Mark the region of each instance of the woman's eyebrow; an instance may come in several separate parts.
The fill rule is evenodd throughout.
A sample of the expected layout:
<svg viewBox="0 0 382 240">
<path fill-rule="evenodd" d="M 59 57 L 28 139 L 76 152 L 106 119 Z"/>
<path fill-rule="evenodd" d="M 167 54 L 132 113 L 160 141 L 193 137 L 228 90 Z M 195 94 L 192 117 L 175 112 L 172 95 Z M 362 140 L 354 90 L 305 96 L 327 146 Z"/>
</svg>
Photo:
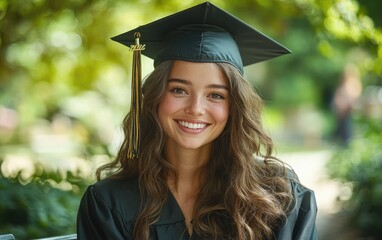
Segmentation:
<svg viewBox="0 0 382 240">
<path fill-rule="evenodd" d="M 175 82 L 176 83 L 181 83 L 187 85 L 192 85 L 192 83 L 190 81 L 182 79 L 174 78 L 170 78 L 172 79 L 169 79 L 167 83 Z"/>
<path fill-rule="evenodd" d="M 173 83 L 171 82 L 179 83 L 192 86 L 192 82 L 187 80 L 175 78 L 172 78 L 168 80 L 168 83 Z M 206 88 L 212 88 L 223 89 L 228 91 L 229 90 L 228 86 L 220 84 L 210 84 L 206 86 L 208 87 Z"/>
<path fill-rule="evenodd" d="M 229 90 L 228 86 L 219 84 L 211 84 L 206 86 L 208 87 L 206 88 L 212 88 L 223 89 L 228 91 Z"/>
</svg>

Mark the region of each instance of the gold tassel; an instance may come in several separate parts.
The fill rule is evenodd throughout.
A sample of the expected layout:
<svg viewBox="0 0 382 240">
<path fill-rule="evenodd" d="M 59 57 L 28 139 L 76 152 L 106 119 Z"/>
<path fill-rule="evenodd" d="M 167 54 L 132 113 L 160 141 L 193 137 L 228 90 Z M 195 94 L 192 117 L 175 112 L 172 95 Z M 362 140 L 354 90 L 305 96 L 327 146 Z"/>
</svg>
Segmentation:
<svg viewBox="0 0 382 240">
<path fill-rule="evenodd" d="M 139 39 L 141 34 L 137 31 L 134 35 L 135 39 L 135 45 L 130 45 L 130 50 L 133 51 L 132 79 L 131 90 L 131 95 L 130 118 L 129 134 L 128 151 L 128 159 L 137 159 L 139 156 L 140 134 L 140 117 L 142 100 L 141 85 L 141 51 L 145 49 L 145 45 L 140 45 Z"/>
</svg>

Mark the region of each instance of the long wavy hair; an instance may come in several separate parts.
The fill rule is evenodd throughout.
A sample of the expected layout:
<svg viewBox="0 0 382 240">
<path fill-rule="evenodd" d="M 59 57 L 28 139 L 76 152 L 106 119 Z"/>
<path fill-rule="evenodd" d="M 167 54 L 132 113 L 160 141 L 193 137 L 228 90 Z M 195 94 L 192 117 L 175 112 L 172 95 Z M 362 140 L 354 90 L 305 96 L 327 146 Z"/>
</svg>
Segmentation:
<svg viewBox="0 0 382 240">
<path fill-rule="evenodd" d="M 286 215 L 293 201 L 290 184 L 283 163 L 272 156 L 273 148 L 272 140 L 263 129 L 261 118 L 262 100 L 249 83 L 245 81 L 236 68 L 226 63 L 216 63 L 226 77 L 228 82 L 230 95 L 230 114 L 225 128 L 220 136 L 214 142 L 210 158 L 203 171 L 209 180 L 203 182 L 195 203 L 193 217 L 193 232 L 207 239 L 275 239 L 274 234 L 286 219 Z M 163 206 L 167 199 L 168 186 L 166 182 L 169 175 L 176 176 L 176 169 L 164 158 L 163 151 L 166 137 L 160 124 L 157 111 L 160 102 L 165 93 L 169 73 L 174 61 L 166 61 L 161 64 L 148 76 L 143 85 L 143 102 L 141 120 L 141 150 L 139 159 L 129 159 L 127 154 L 128 138 L 126 137 L 114 161 L 97 169 L 97 178 L 100 179 L 102 174 L 106 171 L 114 177 L 131 178 L 138 178 L 143 201 L 134 226 L 133 239 L 149 239 L 150 233 L 150 226 L 158 220 Z M 124 135 L 128 136 L 129 114 L 124 119 Z"/>
</svg>

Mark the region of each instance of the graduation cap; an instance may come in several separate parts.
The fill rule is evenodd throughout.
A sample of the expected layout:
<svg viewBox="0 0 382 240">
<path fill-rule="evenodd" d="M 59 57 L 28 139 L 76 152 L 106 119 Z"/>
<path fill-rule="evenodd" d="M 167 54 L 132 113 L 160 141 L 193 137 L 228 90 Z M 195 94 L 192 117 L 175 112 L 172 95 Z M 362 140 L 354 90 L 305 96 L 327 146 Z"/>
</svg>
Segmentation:
<svg viewBox="0 0 382 240">
<path fill-rule="evenodd" d="M 137 158 L 139 149 L 139 118 L 141 102 L 140 83 L 141 74 L 140 65 L 140 53 L 154 60 L 154 67 L 167 60 L 181 60 L 195 62 L 224 62 L 234 65 L 243 75 L 243 67 L 252 64 L 270 59 L 281 55 L 290 53 L 289 50 L 274 40 L 258 31 L 238 18 L 208 2 L 206 2 L 195 6 L 141 26 L 112 38 L 114 40 L 127 46 L 134 52 L 133 63 L 133 79 L 132 87 L 133 89 L 131 110 L 132 124 L 130 133 L 131 143 L 131 150 L 129 154 L 129 158 Z"/>
</svg>

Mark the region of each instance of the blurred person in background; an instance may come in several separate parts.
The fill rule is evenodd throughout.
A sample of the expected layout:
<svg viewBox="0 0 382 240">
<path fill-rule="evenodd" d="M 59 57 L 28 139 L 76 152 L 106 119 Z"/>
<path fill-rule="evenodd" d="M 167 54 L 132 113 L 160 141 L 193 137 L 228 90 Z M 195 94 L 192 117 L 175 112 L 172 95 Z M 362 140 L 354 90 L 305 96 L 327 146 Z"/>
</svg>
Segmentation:
<svg viewBox="0 0 382 240">
<path fill-rule="evenodd" d="M 360 78 L 360 74 L 358 68 L 354 65 L 348 64 L 350 65 L 345 66 L 340 82 L 336 89 L 334 93 L 332 105 L 333 111 L 335 115 L 336 122 L 336 126 L 334 131 L 334 135 L 335 139 L 339 141 L 342 146 L 347 146 L 352 136 L 352 112 L 362 92 L 362 84 Z"/>
<path fill-rule="evenodd" d="M 304 240 L 317 239 L 315 222 L 317 209 L 314 193 L 299 182 L 295 173 L 280 160 L 274 157 L 272 140 L 263 129 L 261 116 L 262 100 L 249 83 L 242 78 L 244 66 L 288 53 L 287 49 L 230 14 L 207 2 L 161 19 L 112 38 L 128 46 L 133 50 L 141 49 L 143 54 L 154 59 L 154 70 L 145 80 L 142 88 L 143 102 L 140 113 L 139 97 L 131 102 L 139 102 L 126 117 L 124 123 L 125 139 L 114 161 L 97 169 L 98 182 L 90 186 L 83 196 L 78 213 L 77 224 L 78 239 L 133 239 L 138 240 L 219 239 L 255 239 Z M 136 142 L 138 137 L 139 147 L 134 148 Z M 139 92 L 139 84 L 134 88 Z"/>
</svg>

